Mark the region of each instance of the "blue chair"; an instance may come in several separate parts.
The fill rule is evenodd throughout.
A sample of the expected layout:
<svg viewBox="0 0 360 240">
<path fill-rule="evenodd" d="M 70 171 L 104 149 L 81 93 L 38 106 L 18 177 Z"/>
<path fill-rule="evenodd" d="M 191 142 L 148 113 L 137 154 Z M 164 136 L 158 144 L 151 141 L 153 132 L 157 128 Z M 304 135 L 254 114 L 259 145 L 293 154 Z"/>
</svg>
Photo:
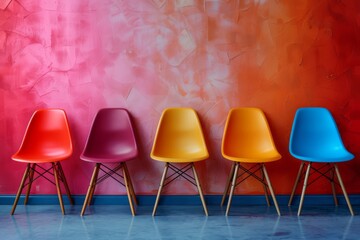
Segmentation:
<svg viewBox="0 0 360 240">
<path fill-rule="evenodd" d="M 304 178 L 303 185 L 298 212 L 298 216 L 300 216 L 306 189 L 306 187 L 321 177 L 327 178 L 331 183 L 334 200 L 336 207 L 338 203 L 335 190 L 335 184 L 340 185 L 351 214 L 354 215 L 354 213 L 338 169 L 337 163 L 348 161 L 354 158 L 354 155 L 349 152 L 344 146 L 336 124 L 330 112 L 326 108 L 316 107 L 308 107 L 304 108 L 299 108 L 296 113 L 292 127 L 289 146 L 289 150 L 292 156 L 302 161 L 292 191 L 289 202 L 289 206 L 291 205 L 295 191 L 300 179 Z M 318 176 L 309 182 L 309 175 L 317 172 Z M 338 182 L 334 180 L 337 175 Z M 307 166 L 305 171 L 305 166 Z"/>
</svg>

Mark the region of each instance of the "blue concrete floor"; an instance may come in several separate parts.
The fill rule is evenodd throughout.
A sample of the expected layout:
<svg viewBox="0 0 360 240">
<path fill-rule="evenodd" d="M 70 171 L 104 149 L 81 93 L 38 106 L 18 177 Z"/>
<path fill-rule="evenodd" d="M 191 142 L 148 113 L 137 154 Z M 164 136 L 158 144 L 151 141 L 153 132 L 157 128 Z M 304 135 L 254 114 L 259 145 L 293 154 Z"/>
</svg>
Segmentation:
<svg viewBox="0 0 360 240">
<path fill-rule="evenodd" d="M 229 217 L 224 216 L 225 209 L 214 205 L 208 206 L 210 217 L 204 217 L 202 206 L 171 206 L 159 205 L 156 217 L 151 216 L 152 206 L 137 206 L 137 216 L 132 217 L 128 205 L 97 205 L 89 207 L 84 217 L 80 217 L 81 205 L 72 206 L 66 205 L 67 214 L 63 216 L 58 205 L 18 205 L 14 216 L 10 216 L 11 205 L 0 205 L 0 239 L 13 240 L 24 239 L 29 240 L 34 239 L 38 240 L 65 239 L 73 240 L 90 239 L 98 240 L 107 239 L 190 239 L 312 239 L 360 239 L 360 216 L 351 217 L 345 204 L 339 207 L 327 206 L 304 206 L 301 218 L 296 216 L 297 208 L 281 206 L 282 216 L 278 217 L 274 207 L 258 206 L 232 206 Z M 353 206 L 355 213 L 360 213 L 360 206 Z"/>
</svg>

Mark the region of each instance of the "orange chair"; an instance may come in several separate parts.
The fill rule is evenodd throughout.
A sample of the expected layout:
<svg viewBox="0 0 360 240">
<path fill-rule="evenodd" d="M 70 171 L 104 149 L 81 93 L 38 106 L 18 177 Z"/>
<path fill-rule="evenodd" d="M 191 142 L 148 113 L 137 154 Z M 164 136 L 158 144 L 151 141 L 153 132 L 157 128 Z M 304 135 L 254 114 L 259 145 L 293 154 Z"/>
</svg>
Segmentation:
<svg viewBox="0 0 360 240">
<path fill-rule="evenodd" d="M 73 204 L 70 192 L 60 161 L 67 159 L 72 155 L 73 147 L 67 118 L 63 109 L 43 109 L 35 111 L 28 125 L 21 145 L 19 149 L 12 157 L 14 161 L 26 163 L 27 165 L 11 211 L 11 215 L 14 214 L 18 201 L 23 189 L 27 186 L 27 190 L 24 204 L 27 204 L 32 184 L 32 182 L 41 177 L 43 177 L 56 185 L 59 202 L 63 214 L 65 214 L 64 206 L 61 193 L 60 182 L 62 182 L 65 188 L 68 197 L 71 204 Z M 55 183 L 47 177 L 47 174 L 54 175 Z M 48 168 L 46 168 L 41 165 L 46 163 L 52 165 Z M 38 177 L 34 177 L 36 172 Z"/>
<path fill-rule="evenodd" d="M 135 158 L 138 156 L 138 149 L 133 128 L 129 114 L 126 109 L 120 108 L 107 108 L 99 110 L 92 125 L 90 133 L 88 137 L 86 145 L 80 159 L 88 162 L 95 163 L 94 170 L 80 216 L 84 215 L 87 206 L 91 203 L 96 185 L 110 177 L 126 187 L 129 202 L 132 215 L 135 215 L 135 211 L 133 203 L 137 204 L 137 202 L 133 187 L 126 163 L 126 162 Z M 104 174 L 100 177 L 98 177 L 100 169 Z M 123 174 L 118 173 L 122 169 Z"/>
<path fill-rule="evenodd" d="M 267 204 L 271 205 L 268 196 L 268 190 L 269 190 L 278 214 L 280 217 L 280 212 L 270 180 L 265 167 L 265 163 L 279 160 L 281 157 L 274 144 L 270 129 L 264 113 L 259 108 L 235 108 L 230 110 L 227 119 L 223 135 L 221 151 L 224 158 L 233 161 L 233 163 L 226 185 L 221 204 L 223 205 L 230 188 L 229 198 L 226 211 L 226 215 L 228 215 L 235 187 L 249 177 L 252 176 L 263 184 Z M 239 174 L 238 175 L 239 169 L 243 170 L 243 173 Z M 240 182 L 236 181 L 241 177 Z"/>
<path fill-rule="evenodd" d="M 163 111 L 161 118 L 159 122 L 153 145 L 151 152 L 151 158 L 165 163 L 164 169 L 154 207 L 152 216 L 155 216 L 162 188 L 180 176 L 197 186 L 206 216 L 208 213 L 204 198 L 194 165 L 195 162 L 207 159 L 209 155 L 207 149 L 202 130 L 201 125 L 195 110 L 188 108 L 168 108 Z M 175 172 L 173 174 L 167 177 L 167 173 L 169 168 Z M 186 173 L 192 169 L 194 177 Z M 184 164 L 186 165 L 180 168 L 174 164 Z"/>
</svg>

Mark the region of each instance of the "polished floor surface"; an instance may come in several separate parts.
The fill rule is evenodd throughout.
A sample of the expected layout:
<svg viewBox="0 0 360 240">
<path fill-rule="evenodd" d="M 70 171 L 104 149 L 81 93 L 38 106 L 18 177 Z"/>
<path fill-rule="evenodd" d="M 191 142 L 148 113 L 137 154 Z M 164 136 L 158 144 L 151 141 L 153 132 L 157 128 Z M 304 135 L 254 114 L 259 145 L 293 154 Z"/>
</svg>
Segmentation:
<svg viewBox="0 0 360 240">
<path fill-rule="evenodd" d="M 224 216 L 225 209 L 215 206 L 209 206 L 209 216 L 205 218 L 201 206 L 171 206 L 159 205 L 157 216 L 151 217 L 152 206 L 138 206 L 137 211 L 137 216 L 132 217 L 128 206 L 116 205 L 100 205 L 90 206 L 85 216 L 80 218 L 81 205 L 66 206 L 67 215 L 63 216 L 58 205 L 38 205 L 18 206 L 14 216 L 10 216 L 11 205 L 0 205 L 0 239 L 13 240 L 24 239 L 29 240 L 34 239 L 38 240 L 65 239 L 73 240 L 90 239 L 98 240 L 107 239 L 142 239 L 146 240 L 155 239 L 253 239 L 360 239 L 360 215 L 351 217 L 346 206 L 335 207 L 331 206 L 304 206 L 301 218 L 296 216 L 296 207 L 281 206 L 282 216 L 278 218 L 274 207 L 252 206 L 233 206 L 228 217 Z M 360 206 L 354 206 L 354 211 L 360 214 Z"/>
</svg>

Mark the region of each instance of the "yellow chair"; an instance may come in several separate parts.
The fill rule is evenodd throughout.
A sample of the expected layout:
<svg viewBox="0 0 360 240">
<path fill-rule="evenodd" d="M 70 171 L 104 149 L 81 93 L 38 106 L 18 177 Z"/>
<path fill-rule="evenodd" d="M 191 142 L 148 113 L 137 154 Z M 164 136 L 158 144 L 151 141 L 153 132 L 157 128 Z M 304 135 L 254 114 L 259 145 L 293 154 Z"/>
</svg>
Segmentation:
<svg viewBox="0 0 360 240">
<path fill-rule="evenodd" d="M 270 206 L 268 191 L 269 190 L 278 214 L 280 217 L 280 212 L 270 180 L 265 167 L 265 163 L 279 160 L 281 157 L 275 146 L 267 120 L 262 110 L 255 108 L 235 108 L 230 110 L 227 119 L 223 135 L 221 151 L 223 157 L 234 162 L 227 180 L 226 185 L 221 204 L 223 205 L 230 188 L 229 198 L 226 211 L 226 215 L 228 215 L 235 187 L 246 179 L 251 176 L 261 182 L 265 191 L 265 195 L 268 206 Z M 243 170 L 243 173 L 239 174 L 239 169 Z"/>
<path fill-rule="evenodd" d="M 165 162 L 165 166 L 159 187 L 152 215 L 155 216 L 162 188 L 180 176 L 197 186 L 206 216 L 208 213 L 204 198 L 194 164 L 195 162 L 207 159 L 209 157 L 200 122 L 196 112 L 190 108 L 169 108 L 164 110 L 160 119 L 151 152 L 151 158 L 158 161 Z M 167 177 L 167 173 L 169 168 L 175 172 Z M 192 169 L 193 177 L 186 172 Z M 180 167 L 175 166 L 175 164 L 184 164 L 185 166 Z"/>
</svg>

